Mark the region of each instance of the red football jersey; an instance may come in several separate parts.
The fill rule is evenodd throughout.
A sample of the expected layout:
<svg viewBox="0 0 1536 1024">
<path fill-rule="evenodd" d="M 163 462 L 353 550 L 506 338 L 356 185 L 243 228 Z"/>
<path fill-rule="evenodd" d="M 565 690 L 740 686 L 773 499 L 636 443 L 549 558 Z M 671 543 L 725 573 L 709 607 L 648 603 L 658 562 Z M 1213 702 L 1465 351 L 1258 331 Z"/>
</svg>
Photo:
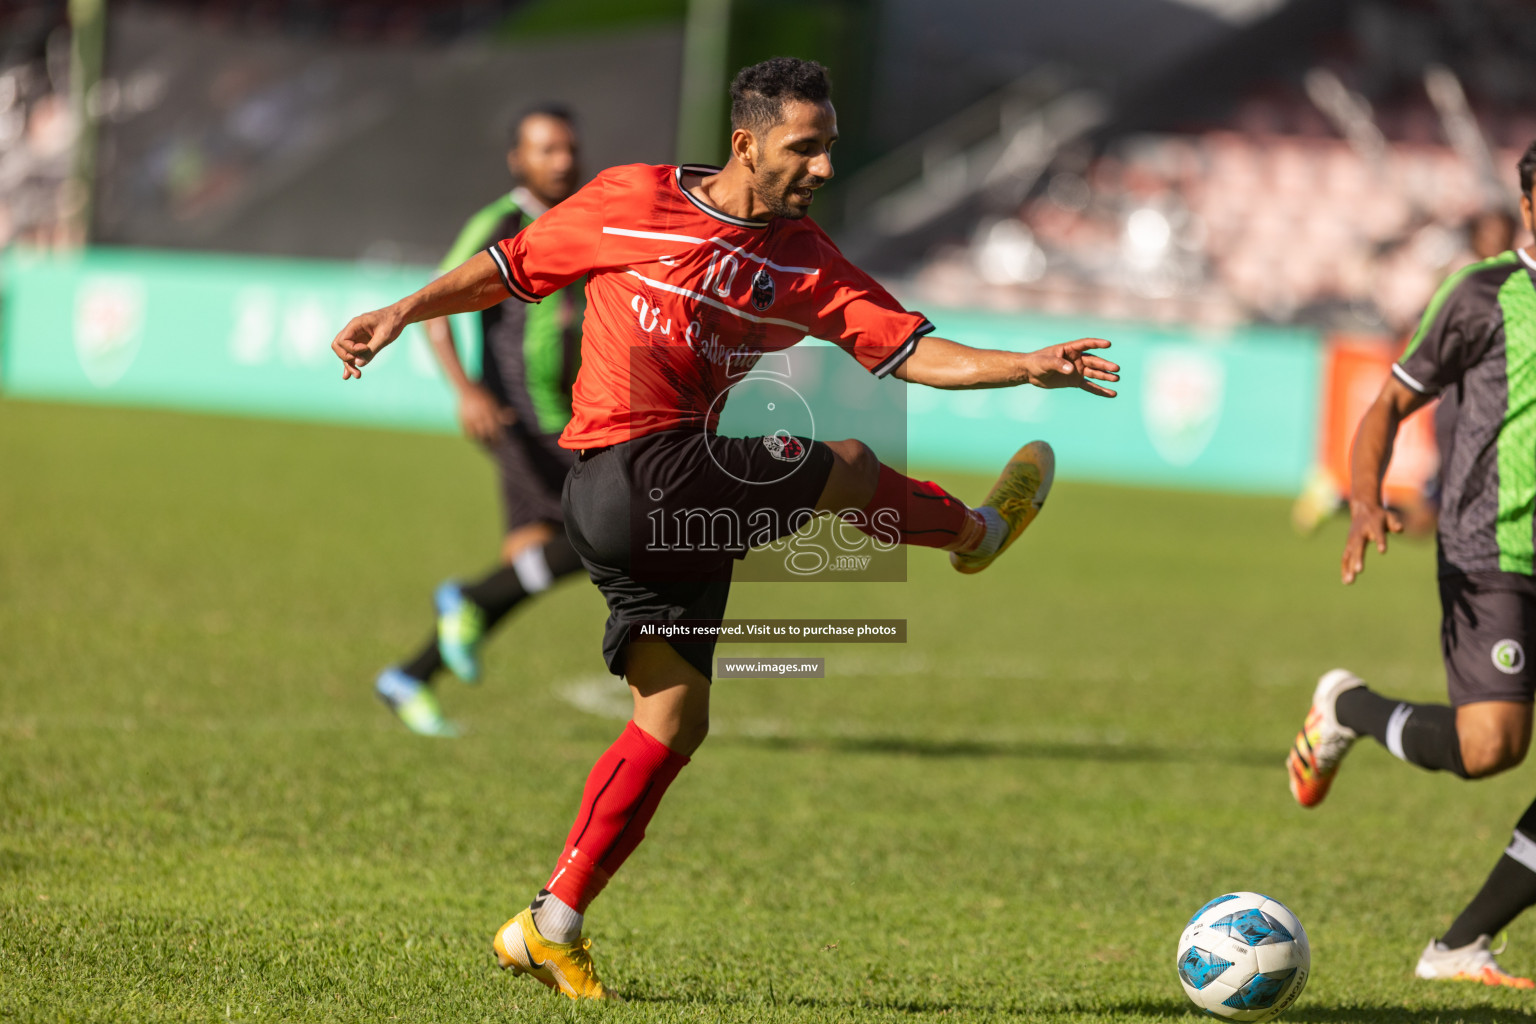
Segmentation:
<svg viewBox="0 0 1536 1024">
<path fill-rule="evenodd" d="M 698 200 L 683 188 L 684 175 L 713 175 L 713 167 L 631 165 L 609 169 L 512 238 L 488 248 L 511 294 L 533 303 L 587 275 L 581 366 L 573 387 L 573 415 L 559 440 L 563 447 L 581 449 L 607 446 L 664 429 L 699 426 L 714 431 L 720 412 L 714 400 L 766 353 L 787 348 L 808 335 L 836 343 L 877 376 L 886 375 L 910 355 L 919 338 L 934 328 L 921 314 L 906 311 L 878 283 L 846 259 L 821 229 L 808 219 L 759 222 L 732 217 Z"/>
</svg>

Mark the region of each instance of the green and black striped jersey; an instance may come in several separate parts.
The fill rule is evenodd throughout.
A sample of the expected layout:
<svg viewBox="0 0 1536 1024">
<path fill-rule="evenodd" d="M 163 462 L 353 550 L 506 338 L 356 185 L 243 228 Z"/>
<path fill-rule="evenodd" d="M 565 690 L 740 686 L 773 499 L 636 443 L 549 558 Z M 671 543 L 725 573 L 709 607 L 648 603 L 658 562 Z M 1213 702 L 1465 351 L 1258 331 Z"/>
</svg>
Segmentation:
<svg viewBox="0 0 1536 1024">
<path fill-rule="evenodd" d="M 1533 575 L 1533 553 L 1536 549 L 1536 316 L 1536 260 L 1522 251 L 1509 251 L 1456 272 L 1438 289 L 1393 374 L 1419 393 L 1441 396 L 1435 420 L 1442 479 L 1439 537 L 1442 573 L 1496 571 Z"/>
<path fill-rule="evenodd" d="M 571 417 L 571 387 L 579 365 L 581 324 L 585 308 L 583 282 L 576 282 L 534 306 L 513 297 L 482 312 L 482 384 L 502 402 L 513 409 L 519 422 L 532 433 L 558 435 Z M 445 273 L 500 239 L 511 238 L 546 210 L 543 205 L 521 186 L 475 213 L 467 222 L 438 269 Z"/>
</svg>

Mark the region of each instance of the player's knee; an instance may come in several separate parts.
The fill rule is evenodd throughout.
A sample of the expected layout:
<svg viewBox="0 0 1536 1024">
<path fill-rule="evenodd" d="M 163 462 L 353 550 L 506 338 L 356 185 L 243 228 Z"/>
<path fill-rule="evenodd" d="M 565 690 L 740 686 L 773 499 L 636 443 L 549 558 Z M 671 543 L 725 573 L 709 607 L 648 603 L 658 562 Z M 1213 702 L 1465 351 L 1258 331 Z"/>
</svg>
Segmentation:
<svg viewBox="0 0 1536 1024">
<path fill-rule="evenodd" d="M 1485 778 L 1511 769 L 1522 763 L 1527 753 L 1528 739 L 1497 732 L 1465 734 L 1460 737 L 1460 743 L 1463 766 L 1468 778 Z"/>
<path fill-rule="evenodd" d="M 868 445 L 856 439 L 825 442 L 836 460 L 833 472 L 835 478 L 829 481 L 828 490 L 835 490 L 849 507 L 862 508 L 873 495 L 879 479 L 880 463 L 878 457 Z"/>
<path fill-rule="evenodd" d="M 668 745 L 676 752 L 688 757 L 699 748 L 707 737 L 710 727 L 708 709 L 701 712 L 686 716 L 680 725 L 673 744 Z"/>
<path fill-rule="evenodd" d="M 872 449 L 865 443 L 856 438 L 825 442 L 839 462 L 843 464 L 846 470 L 861 475 L 878 474 L 879 461 Z"/>
</svg>

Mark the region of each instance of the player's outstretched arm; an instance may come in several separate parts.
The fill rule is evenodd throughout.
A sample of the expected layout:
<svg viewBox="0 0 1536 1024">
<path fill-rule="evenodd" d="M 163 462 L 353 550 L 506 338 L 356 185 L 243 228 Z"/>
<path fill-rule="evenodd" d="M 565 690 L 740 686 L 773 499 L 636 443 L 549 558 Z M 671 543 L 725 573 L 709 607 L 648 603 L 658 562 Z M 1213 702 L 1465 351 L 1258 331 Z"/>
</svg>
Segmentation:
<svg viewBox="0 0 1536 1024">
<path fill-rule="evenodd" d="M 900 379 L 941 389 L 970 389 L 1005 387 L 1027 384 L 1045 388 L 1078 388 L 1103 397 L 1114 397 L 1116 393 L 1097 381 L 1117 382 L 1120 366 L 1091 352 L 1110 347 L 1110 341 L 1087 338 L 1050 346 L 1034 352 L 1020 353 L 974 348 L 943 338 L 927 336 L 920 339 L 912 353 L 892 374 Z"/>
<path fill-rule="evenodd" d="M 1403 526 L 1398 517 L 1382 503 L 1381 486 L 1390 460 L 1397 431 L 1403 419 L 1429 401 L 1428 397 L 1408 387 L 1394 376 L 1389 376 L 1378 397 L 1362 418 L 1354 438 L 1351 455 L 1351 526 L 1341 560 L 1342 583 L 1350 584 L 1363 572 L 1367 547 L 1374 544 L 1379 553 L 1386 554 L 1388 533 L 1402 532 Z"/>
<path fill-rule="evenodd" d="M 362 368 L 411 323 L 457 313 L 481 310 L 507 299 L 510 295 L 491 257 L 486 252 L 480 252 L 456 268 L 439 277 L 415 293 L 388 306 L 354 317 L 333 340 L 332 350 L 344 364 L 343 378 L 360 377 Z"/>
</svg>

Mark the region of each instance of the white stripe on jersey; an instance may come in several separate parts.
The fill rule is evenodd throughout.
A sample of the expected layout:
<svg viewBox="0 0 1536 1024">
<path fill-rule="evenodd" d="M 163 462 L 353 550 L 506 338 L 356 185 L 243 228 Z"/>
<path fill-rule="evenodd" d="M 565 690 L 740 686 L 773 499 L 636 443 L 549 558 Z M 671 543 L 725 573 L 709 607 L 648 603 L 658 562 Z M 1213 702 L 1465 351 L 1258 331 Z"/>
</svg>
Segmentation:
<svg viewBox="0 0 1536 1024">
<path fill-rule="evenodd" d="M 777 264 L 769 259 L 735 246 L 717 237 L 706 239 L 694 236 L 680 234 L 646 231 L 609 226 L 603 226 L 602 233 L 611 235 L 687 243 L 696 245 L 708 243 L 712 243 L 730 253 L 744 257 L 781 272 L 808 275 L 816 275 L 820 272 L 818 268 L 797 267 Z"/>
<path fill-rule="evenodd" d="M 657 288 L 699 301 L 751 322 L 780 325 L 799 331 L 803 334 L 810 334 L 810 328 L 799 323 L 771 317 L 757 317 L 712 298 L 691 290 L 652 279 L 633 270 L 625 272 Z"/>
<path fill-rule="evenodd" d="M 779 265 L 766 258 L 731 245 L 722 239 L 712 237 L 709 241 L 731 253 L 742 256 L 781 272 L 808 275 L 817 275 L 820 271 L 816 268 L 796 267 Z"/>
<path fill-rule="evenodd" d="M 605 234 L 670 241 L 683 242 L 697 245 L 702 244 L 709 240 L 693 236 L 677 234 L 636 230 L 608 226 L 604 226 L 601 231 Z"/>
</svg>

